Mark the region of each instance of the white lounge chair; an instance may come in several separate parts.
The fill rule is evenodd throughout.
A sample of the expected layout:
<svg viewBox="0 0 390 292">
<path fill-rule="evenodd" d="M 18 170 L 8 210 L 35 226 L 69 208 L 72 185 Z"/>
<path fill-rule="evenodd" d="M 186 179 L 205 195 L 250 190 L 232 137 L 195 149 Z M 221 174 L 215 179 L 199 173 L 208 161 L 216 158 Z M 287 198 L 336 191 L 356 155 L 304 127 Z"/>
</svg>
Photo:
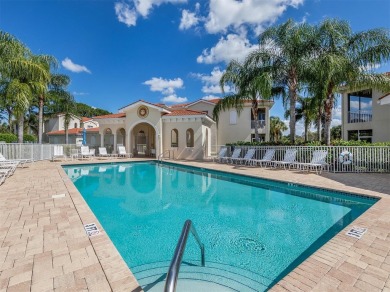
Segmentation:
<svg viewBox="0 0 390 292">
<path fill-rule="evenodd" d="M 98 156 L 102 158 L 107 157 L 105 158 L 115 157 L 118 155 L 114 154 L 108 154 L 107 151 L 106 147 L 99 147 L 98 149 L 99 153 Z"/>
<path fill-rule="evenodd" d="M 19 164 L 19 162 L 0 162 L 0 173 L 8 177 L 14 174 L 14 173 L 16 169 Z"/>
<path fill-rule="evenodd" d="M 81 149 L 80 147 L 81 152 L 80 156 L 83 160 L 83 158 L 87 158 L 91 159 L 92 157 L 92 155 L 90 151 L 88 146 L 81 146 Z"/>
<path fill-rule="evenodd" d="M 0 185 L 2 185 L 5 181 L 5 180 L 7 177 L 5 174 L 1 173 L 0 174 Z"/>
<path fill-rule="evenodd" d="M 66 160 L 66 155 L 65 157 L 63 147 L 62 145 L 54 145 L 53 151 L 53 155 L 52 160 L 53 161 L 58 158 L 65 158 Z"/>
<path fill-rule="evenodd" d="M 0 162 L 7 162 L 11 163 L 14 162 L 18 162 L 18 166 L 25 167 L 23 166 L 27 163 L 34 162 L 30 159 L 7 159 L 2 155 L 4 154 L 0 153 Z"/>
<path fill-rule="evenodd" d="M 294 164 L 294 163 L 296 159 L 297 149 L 287 149 L 285 153 L 284 158 L 282 161 L 274 161 L 270 162 L 274 167 L 279 166 L 283 166 L 285 170 L 287 165 L 289 166 L 289 167 Z"/>
<path fill-rule="evenodd" d="M 254 155 L 256 150 L 254 149 L 249 149 L 245 155 L 244 157 L 240 158 L 231 158 L 231 162 L 233 163 L 236 162 L 238 163 L 239 161 L 241 165 L 243 163 L 245 164 L 249 163 L 252 159 Z"/>
<path fill-rule="evenodd" d="M 235 148 L 231 157 L 222 157 L 222 162 L 226 162 L 225 161 L 228 163 L 233 161 L 233 159 L 237 159 L 240 156 L 241 152 L 242 149 L 240 148 L 236 148 L 236 150 Z"/>
<path fill-rule="evenodd" d="M 219 154 L 216 156 L 212 157 L 213 161 L 214 163 L 214 161 L 221 162 L 221 159 L 228 156 L 226 156 L 227 150 L 227 148 L 226 147 L 222 147 L 220 150 Z"/>
<path fill-rule="evenodd" d="M 293 165 L 296 165 L 300 170 L 304 170 L 306 167 L 308 171 L 315 168 L 317 175 L 319 171 L 320 175 L 321 174 L 324 167 L 328 166 L 327 162 L 326 164 L 326 159 L 328 152 L 327 150 L 315 150 L 313 153 L 312 159 L 310 163 L 293 163 Z"/>
<path fill-rule="evenodd" d="M 275 149 L 267 149 L 265 154 L 262 159 L 253 159 L 249 162 L 252 163 L 254 165 L 260 164 L 259 165 L 262 167 L 264 163 L 266 165 L 271 163 L 273 158 L 275 154 Z"/>
<path fill-rule="evenodd" d="M 124 158 L 126 157 L 131 158 L 133 156 L 132 153 L 127 153 L 125 147 L 126 146 L 118 146 L 118 157 L 124 157 Z"/>
</svg>

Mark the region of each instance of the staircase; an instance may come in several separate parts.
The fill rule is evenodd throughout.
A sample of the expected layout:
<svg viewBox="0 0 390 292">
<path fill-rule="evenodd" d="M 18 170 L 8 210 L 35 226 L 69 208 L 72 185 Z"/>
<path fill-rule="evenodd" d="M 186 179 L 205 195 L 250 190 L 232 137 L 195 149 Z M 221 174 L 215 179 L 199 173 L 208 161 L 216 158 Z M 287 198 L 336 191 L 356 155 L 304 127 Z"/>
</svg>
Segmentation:
<svg viewBox="0 0 390 292">
<path fill-rule="evenodd" d="M 264 291 L 271 284 L 272 280 L 247 270 L 219 263 L 206 261 L 206 267 L 199 266 L 198 260 L 193 263 L 183 261 L 180 271 L 177 287 L 177 291 L 184 291 L 188 292 L 195 291 L 211 291 L 215 292 L 232 291 Z M 152 292 L 157 291 L 164 291 L 165 277 L 170 265 L 170 261 L 161 261 L 133 267 L 131 269 L 144 291 L 148 291 Z"/>
</svg>

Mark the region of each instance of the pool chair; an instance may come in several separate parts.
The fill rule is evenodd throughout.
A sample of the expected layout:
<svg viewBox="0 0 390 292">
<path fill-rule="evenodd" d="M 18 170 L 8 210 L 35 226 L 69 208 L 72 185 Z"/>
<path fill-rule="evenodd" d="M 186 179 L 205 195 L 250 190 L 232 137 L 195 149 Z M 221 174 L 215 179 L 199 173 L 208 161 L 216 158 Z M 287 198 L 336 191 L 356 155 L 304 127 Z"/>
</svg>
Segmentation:
<svg viewBox="0 0 390 292">
<path fill-rule="evenodd" d="M 242 149 L 240 148 L 236 148 L 233 152 L 233 153 L 231 157 L 222 157 L 222 163 L 226 162 L 227 163 L 232 163 L 233 160 L 239 158 Z"/>
<path fill-rule="evenodd" d="M 63 147 L 62 145 L 54 145 L 53 152 L 52 161 L 54 161 L 56 159 L 61 158 L 65 158 L 66 160 L 66 155 L 65 157 Z"/>
<path fill-rule="evenodd" d="M 99 152 L 98 157 L 102 158 L 106 157 L 105 158 L 117 157 L 117 155 L 115 154 L 108 154 L 107 151 L 106 147 L 99 147 L 98 150 Z"/>
<path fill-rule="evenodd" d="M 282 161 L 271 161 L 270 164 L 273 164 L 274 167 L 281 166 L 283 166 L 285 170 L 287 165 L 288 166 L 291 167 L 295 162 L 296 159 L 297 149 L 287 149 L 285 153 L 284 158 Z"/>
<path fill-rule="evenodd" d="M 19 164 L 19 162 L 10 162 L 12 163 L 4 162 L 0 162 L 0 173 L 5 176 L 8 177 L 14 174 L 14 173 L 16 169 Z"/>
<path fill-rule="evenodd" d="M 80 159 L 87 158 L 91 159 L 92 157 L 92 155 L 88 146 L 81 146 L 80 150 L 81 152 L 80 157 L 82 158 Z"/>
<path fill-rule="evenodd" d="M 264 165 L 270 164 L 271 163 L 273 158 L 275 154 L 275 149 L 267 149 L 265 154 L 262 159 L 253 159 L 249 162 L 254 165 L 258 165 L 258 164 L 262 167 Z"/>
<path fill-rule="evenodd" d="M 0 172 L 0 185 L 1 185 L 5 182 L 6 176 L 6 175 Z"/>
<path fill-rule="evenodd" d="M 18 162 L 18 166 L 25 167 L 23 166 L 27 163 L 33 162 L 33 160 L 29 159 L 7 159 L 2 155 L 4 154 L 0 153 L 0 162 L 1 162 L 11 163 Z"/>
<path fill-rule="evenodd" d="M 231 161 L 232 163 L 236 162 L 242 164 L 249 164 L 255 154 L 256 149 L 249 149 L 245 155 L 244 157 L 240 158 L 231 158 Z"/>
<path fill-rule="evenodd" d="M 214 161 L 219 162 L 221 162 L 221 159 L 228 156 L 226 156 L 227 150 L 227 148 L 226 147 L 222 147 L 220 150 L 219 154 L 216 156 L 212 157 L 213 161 L 214 163 Z"/>
<path fill-rule="evenodd" d="M 301 163 L 297 162 L 292 164 L 295 165 L 301 170 L 305 170 L 305 168 L 309 171 L 315 169 L 317 174 L 321 174 L 323 169 L 327 166 L 326 159 L 328 152 L 327 150 L 315 150 L 313 153 L 312 159 L 310 163 Z"/>
<path fill-rule="evenodd" d="M 122 157 L 127 158 L 125 157 L 131 158 L 133 156 L 132 153 L 127 153 L 125 147 L 126 146 L 118 146 L 118 157 Z"/>
</svg>

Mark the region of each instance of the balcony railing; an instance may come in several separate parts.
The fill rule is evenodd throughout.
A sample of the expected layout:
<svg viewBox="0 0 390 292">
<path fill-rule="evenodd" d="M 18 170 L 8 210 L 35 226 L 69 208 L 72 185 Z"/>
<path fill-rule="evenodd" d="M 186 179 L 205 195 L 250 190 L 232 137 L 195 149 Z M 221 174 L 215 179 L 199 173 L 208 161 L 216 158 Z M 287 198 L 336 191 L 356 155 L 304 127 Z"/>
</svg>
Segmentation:
<svg viewBox="0 0 390 292">
<path fill-rule="evenodd" d="M 352 112 L 348 112 L 348 123 L 357 123 L 368 122 L 372 121 L 372 111 L 354 111 Z"/>
<path fill-rule="evenodd" d="M 256 121 L 258 124 L 258 128 L 260 129 L 264 129 L 266 125 L 265 120 L 251 120 L 251 129 L 254 129 L 255 127 Z"/>
</svg>

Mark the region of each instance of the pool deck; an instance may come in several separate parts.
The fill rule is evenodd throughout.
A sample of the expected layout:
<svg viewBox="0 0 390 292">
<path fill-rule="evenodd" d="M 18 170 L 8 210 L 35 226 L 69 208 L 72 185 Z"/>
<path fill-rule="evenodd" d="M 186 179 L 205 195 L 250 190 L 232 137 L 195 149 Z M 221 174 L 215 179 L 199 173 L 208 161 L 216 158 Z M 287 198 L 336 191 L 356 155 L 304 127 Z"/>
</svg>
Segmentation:
<svg viewBox="0 0 390 292">
<path fill-rule="evenodd" d="M 60 166 L 66 162 L 55 162 L 44 161 L 31 164 L 27 167 L 18 169 L 0 188 L 0 291 L 141 291 L 137 282 L 111 241 L 82 197 Z M 382 198 L 376 204 L 307 259 L 272 288 L 271 291 L 383 291 L 390 292 L 390 174 L 343 174 L 325 173 L 321 175 L 291 171 L 226 165 L 209 162 L 186 162 L 182 161 L 177 163 L 267 178 L 373 196 Z M 346 230 L 353 226 L 365 227 L 369 229 L 360 240 L 345 235 Z M 83 224 L 96 223 L 102 232 L 93 238 L 86 235 Z M 90 163 L 90 161 L 80 162 L 68 161 L 68 163 Z M 107 162 L 99 159 L 92 162 Z M 66 195 L 53 198 L 52 195 Z"/>
</svg>

